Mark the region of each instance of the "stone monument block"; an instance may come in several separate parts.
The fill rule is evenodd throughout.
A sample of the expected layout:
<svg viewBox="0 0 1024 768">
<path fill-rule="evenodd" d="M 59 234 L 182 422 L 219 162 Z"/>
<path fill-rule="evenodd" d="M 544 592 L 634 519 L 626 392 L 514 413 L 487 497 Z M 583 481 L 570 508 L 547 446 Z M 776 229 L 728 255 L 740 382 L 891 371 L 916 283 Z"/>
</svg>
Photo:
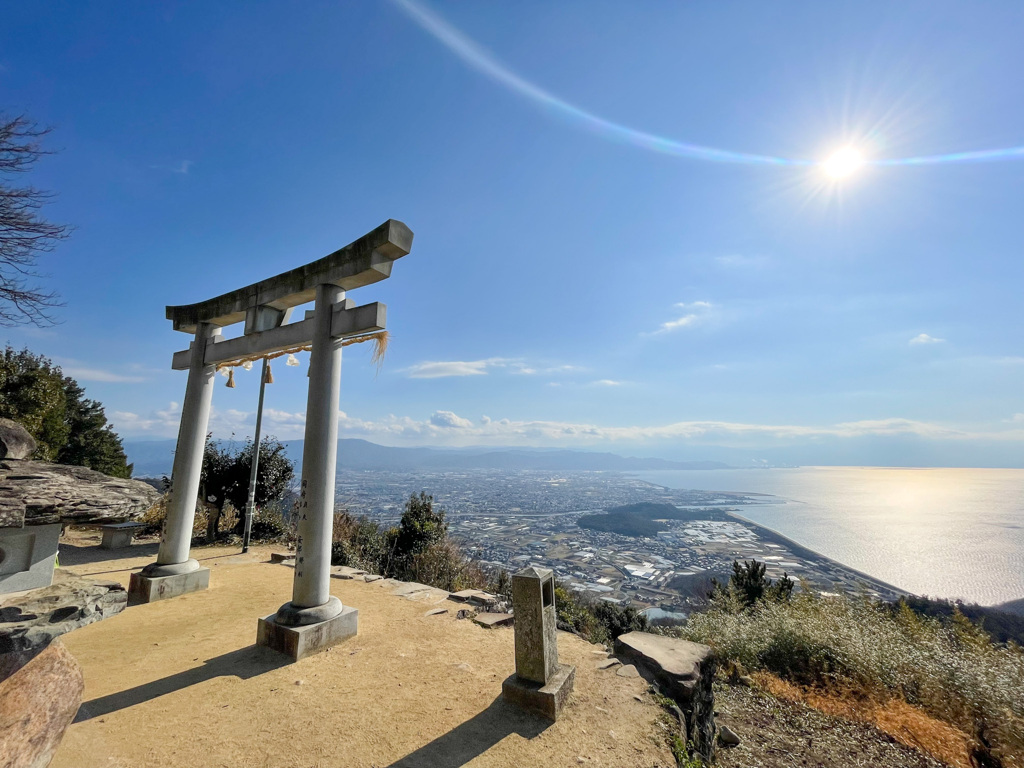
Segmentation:
<svg viewBox="0 0 1024 768">
<path fill-rule="evenodd" d="M 572 690 L 574 682 L 575 667 L 558 663 L 554 573 L 550 570 L 530 567 L 515 574 L 512 579 L 516 673 L 505 680 L 502 687 L 505 699 L 536 714 L 555 720 Z"/>
<path fill-rule="evenodd" d="M 5 593 L 47 587 L 52 583 L 61 524 L 31 526 L 20 528 L 8 528 L 0 529 L 0 593 Z"/>
</svg>

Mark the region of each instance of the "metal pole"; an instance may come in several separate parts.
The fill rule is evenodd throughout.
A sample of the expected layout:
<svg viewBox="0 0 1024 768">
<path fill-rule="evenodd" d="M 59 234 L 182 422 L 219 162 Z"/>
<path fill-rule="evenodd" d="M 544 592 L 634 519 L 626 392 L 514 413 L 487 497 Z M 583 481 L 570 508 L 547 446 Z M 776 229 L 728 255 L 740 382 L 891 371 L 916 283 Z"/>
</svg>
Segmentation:
<svg viewBox="0 0 1024 768">
<path fill-rule="evenodd" d="M 264 403 L 264 396 L 269 364 L 268 358 L 263 358 L 257 413 L 255 428 L 254 445 L 244 522 L 244 528 L 242 546 L 242 553 L 247 553 L 250 538 L 255 499 L 257 477 L 260 449 L 262 414 Z"/>
</svg>

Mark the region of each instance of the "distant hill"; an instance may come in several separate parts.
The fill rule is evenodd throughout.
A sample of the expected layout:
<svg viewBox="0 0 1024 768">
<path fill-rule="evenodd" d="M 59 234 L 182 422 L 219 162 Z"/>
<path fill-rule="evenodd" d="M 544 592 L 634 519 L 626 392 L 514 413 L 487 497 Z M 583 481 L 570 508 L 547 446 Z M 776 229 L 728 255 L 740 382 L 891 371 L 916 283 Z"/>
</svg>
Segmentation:
<svg viewBox="0 0 1024 768">
<path fill-rule="evenodd" d="M 623 457 L 616 454 L 568 450 L 472 448 L 468 449 L 402 448 L 382 446 L 362 439 L 341 439 L 339 443 L 339 469 L 400 471 L 475 469 L 568 471 L 702 470 L 728 468 L 727 464 L 711 461 L 680 462 L 654 458 Z M 123 441 L 129 461 L 135 463 L 135 476 L 158 476 L 170 473 L 175 445 L 175 440 Z M 303 440 L 284 442 L 290 458 L 301 464 Z"/>
<path fill-rule="evenodd" d="M 581 516 L 577 521 L 578 526 L 586 529 L 610 532 L 633 537 L 654 537 L 659 531 L 668 530 L 665 520 L 728 520 L 726 510 L 718 508 L 688 509 L 679 509 L 670 504 L 646 502 L 641 502 L 609 508 L 606 513 Z"/>
<path fill-rule="evenodd" d="M 1024 598 L 1011 601 L 1009 601 L 992 607 L 998 611 L 1024 616 Z"/>
</svg>

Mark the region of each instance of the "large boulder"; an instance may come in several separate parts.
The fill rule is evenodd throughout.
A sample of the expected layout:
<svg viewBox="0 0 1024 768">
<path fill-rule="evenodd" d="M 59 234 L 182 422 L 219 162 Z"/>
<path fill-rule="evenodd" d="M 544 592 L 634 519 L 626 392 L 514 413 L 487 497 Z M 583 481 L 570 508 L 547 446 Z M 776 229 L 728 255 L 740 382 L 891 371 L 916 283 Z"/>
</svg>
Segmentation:
<svg viewBox="0 0 1024 768">
<path fill-rule="evenodd" d="M 19 423 L 10 419 L 0 418 L 0 460 L 4 458 L 18 460 L 26 459 L 34 453 L 37 448 L 37 443 L 30 433 Z"/>
<path fill-rule="evenodd" d="M 89 580 L 72 574 L 59 568 L 54 574 L 53 584 L 49 587 L 33 590 L 0 600 L 0 679 L 13 673 L 14 669 L 47 646 L 58 636 L 121 612 L 127 605 L 127 591 L 117 582 Z"/>
<path fill-rule="evenodd" d="M 642 632 L 631 632 L 616 638 L 615 653 L 630 660 L 646 678 L 658 684 L 662 692 L 677 703 L 684 716 L 687 735 L 695 750 L 709 761 L 713 757 L 715 746 L 714 696 L 712 685 L 716 669 L 716 662 L 711 647 L 670 637 Z"/>
<path fill-rule="evenodd" d="M 81 703 L 84 686 L 84 681 L 80 666 L 59 640 L 55 640 L 16 672 L 0 682 L 0 768 L 47 768 L 67 728 L 75 716 Z"/>
<path fill-rule="evenodd" d="M 0 527 L 15 527 L 59 523 L 111 523 L 136 519 L 155 504 L 161 494 L 151 486 L 138 480 L 115 478 L 87 468 L 34 461 L 16 461 L 2 460 L 0 464 Z"/>
<path fill-rule="evenodd" d="M 127 604 L 127 593 L 119 583 L 91 581 L 58 569 L 52 586 L 27 592 L 0 602 L 0 768 L 45 768 L 50 762 L 81 703 L 84 685 L 80 667 L 58 638 L 61 634 L 121 612 Z"/>
</svg>

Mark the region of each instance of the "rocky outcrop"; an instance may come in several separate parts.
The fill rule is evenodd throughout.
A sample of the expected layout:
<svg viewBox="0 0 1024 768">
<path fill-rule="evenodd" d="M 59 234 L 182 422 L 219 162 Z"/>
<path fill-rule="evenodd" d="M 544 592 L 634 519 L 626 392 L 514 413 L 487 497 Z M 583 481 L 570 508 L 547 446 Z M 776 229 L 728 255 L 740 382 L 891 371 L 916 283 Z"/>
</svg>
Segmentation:
<svg viewBox="0 0 1024 768">
<path fill-rule="evenodd" d="M 707 760 L 712 758 L 715 747 L 714 695 L 712 687 L 716 666 L 712 650 L 707 646 L 670 637 L 641 632 L 631 632 L 618 637 L 615 642 L 616 653 L 632 662 L 644 676 L 658 684 L 664 694 L 676 702 L 684 716 L 687 738 L 693 749 Z"/>
<path fill-rule="evenodd" d="M 57 523 L 113 523 L 137 518 L 155 504 L 161 494 L 142 481 L 114 478 L 88 468 L 31 461 L 7 460 L 0 461 L 0 527 L 16 527 Z"/>
<path fill-rule="evenodd" d="M 121 612 L 127 606 L 127 592 L 121 584 L 115 582 L 87 580 L 58 568 L 51 586 L 31 591 L 0 601 L 0 679 L 11 674 L 16 663 L 10 655 L 34 655 L 58 636 Z"/>
<path fill-rule="evenodd" d="M 0 418 L 0 459 L 8 458 L 18 460 L 26 459 L 36 451 L 37 443 L 30 433 L 18 422 L 8 419 Z"/>
<path fill-rule="evenodd" d="M 84 686 L 84 681 L 80 666 L 59 640 L 55 640 L 12 675 L 0 681 L 0 765 L 4 768 L 44 768 L 49 765 L 66 730 L 74 718 L 81 703 Z"/>
<path fill-rule="evenodd" d="M 121 612 L 127 604 L 127 593 L 119 583 L 92 581 L 58 570 L 50 587 L 34 590 L 0 602 L 0 768 L 46 768 L 81 704 L 84 684 L 80 667 L 58 638 L 61 634 Z"/>
</svg>

